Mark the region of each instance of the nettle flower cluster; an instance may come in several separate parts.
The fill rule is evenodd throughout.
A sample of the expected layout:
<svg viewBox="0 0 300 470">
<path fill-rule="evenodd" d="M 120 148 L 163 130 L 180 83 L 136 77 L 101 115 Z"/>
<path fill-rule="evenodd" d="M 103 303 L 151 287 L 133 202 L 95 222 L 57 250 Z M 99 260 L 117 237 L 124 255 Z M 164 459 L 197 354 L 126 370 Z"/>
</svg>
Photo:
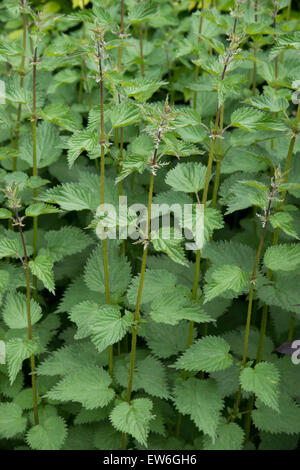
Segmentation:
<svg viewBox="0 0 300 470">
<path fill-rule="evenodd" d="M 299 197 L 300 193 L 300 105 L 297 100 L 300 50 L 299 19 L 288 0 L 243 1 L 95 0 L 65 4 L 11 0 L 0 5 L 0 76 L 1 82 L 0 143 L 0 447 L 6 449 L 191 449 L 196 450 L 299 449 L 300 421 L 298 374 L 300 253 Z M 123 212 L 120 200 L 140 209 Z M 113 207 L 114 218 L 105 210 Z"/>
</svg>

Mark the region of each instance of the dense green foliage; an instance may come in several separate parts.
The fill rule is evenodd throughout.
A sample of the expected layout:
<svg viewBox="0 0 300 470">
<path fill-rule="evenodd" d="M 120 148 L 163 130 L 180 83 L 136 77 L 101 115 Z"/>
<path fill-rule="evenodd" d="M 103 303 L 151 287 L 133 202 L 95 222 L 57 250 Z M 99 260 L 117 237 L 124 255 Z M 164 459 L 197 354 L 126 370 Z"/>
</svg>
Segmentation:
<svg viewBox="0 0 300 470">
<path fill-rule="evenodd" d="M 0 343 L 0 448 L 5 449 L 193 449 L 198 450 L 299 449 L 300 423 L 300 365 L 292 360 L 292 341 L 300 338 L 300 138 L 300 15 L 289 0 L 217 0 L 213 1 L 133 0 L 56 0 L 48 2 L 8 0 L 0 2 L 0 130 Z M 191 204 L 195 215 L 200 202 L 204 207 L 204 248 L 186 250 L 187 237 L 179 236 L 174 217 L 170 240 L 146 222 L 142 240 L 100 239 L 98 231 L 104 218 L 98 207 L 103 203 L 118 205 L 118 196 L 127 196 L 129 204 L 165 204 L 165 214 L 170 214 L 169 206 Z M 110 229 L 136 231 L 144 219 L 131 212 Z M 191 215 L 191 234 L 196 238 L 195 217 Z M 285 355 L 274 351 L 287 341 Z"/>
</svg>

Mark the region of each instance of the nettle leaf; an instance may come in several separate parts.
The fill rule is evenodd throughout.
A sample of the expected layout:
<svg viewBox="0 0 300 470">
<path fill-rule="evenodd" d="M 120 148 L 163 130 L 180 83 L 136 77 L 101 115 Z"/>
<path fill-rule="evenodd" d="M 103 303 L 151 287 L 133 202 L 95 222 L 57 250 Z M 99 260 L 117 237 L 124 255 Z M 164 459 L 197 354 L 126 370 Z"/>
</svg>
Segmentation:
<svg viewBox="0 0 300 470">
<path fill-rule="evenodd" d="M 82 339 L 90 336 L 91 332 L 90 324 L 94 318 L 98 316 L 100 312 L 100 306 L 96 302 L 88 301 L 84 301 L 74 306 L 71 310 L 69 316 L 71 321 L 72 321 L 77 325 L 78 329 L 74 339 Z"/>
<path fill-rule="evenodd" d="M 149 355 L 145 358 L 141 359 L 137 357 L 132 387 L 132 391 L 143 390 L 150 395 L 167 399 L 169 398 L 169 393 L 165 367 L 162 364 L 157 358 Z M 130 368 L 130 355 L 128 354 L 116 363 L 114 374 L 117 381 L 125 388 L 127 387 L 129 378 Z"/>
<path fill-rule="evenodd" d="M 176 384 L 174 390 L 174 402 L 177 409 L 180 413 L 189 415 L 199 430 L 207 434 L 215 441 L 220 418 L 220 413 L 223 407 L 223 401 L 215 381 L 211 379 L 203 380 L 199 380 L 195 378 L 190 378 L 185 381 Z"/>
<path fill-rule="evenodd" d="M 186 193 L 197 192 L 204 188 L 206 172 L 206 167 L 200 163 L 188 162 L 190 163 L 180 163 L 173 169 L 168 172 L 166 179 L 166 183 L 171 186 L 174 190 L 186 192 Z"/>
<path fill-rule="evenodd" d="M 94 409 L 108 405 L 114 396 L 114 392 L 112 388 L 109 388 L 111 381 L 109 374 L 102 368 L 94 366 L 86 366 L 86 367 L 73 371 L 68 374 L 45 395 L 49 398 L 63 402 L 73 401 L 72 402 L 80 402 L 86 409 Z"/>
<path fill-rule="evenodd" d="M 32 340 L 19 338 L 9 340 L 6 344 L 6 352 L 10 383 L 11 385 L 15 380 L 17 375 L 21 369 L 24 360 L 29 358 L 39 350 L 39 346 L 36 342 Z"/>
<path fill-rule="evenodd" d="M 50 165 L 58 159 L 61 153 L 60 140 L 59 132 L 56 126 L 48 122 L 42 122 L 37 128 L 37 143 L 36 141 L 37 149 L 37 164 L 38 168 L 43 168 Z M 30 132 L 21 135 L 20 144 L 20 158 L 30 165 L 32 168 L 32 137 Z"/>
<path fill-rule="evenodd" d="M 92 244 L 93 244 L 93 240 L 89 235 L 79 228 L 71 226 L 62 227 L 60 230 L 53 230 L 47 231 L 44 236 L 47 242 L 47 252 L 54 262 L 61 261 L 65 257 L 81 252 Z"/>
<path fill-rule="evenodd" d="M 154 297 L 155 298 L 175 288 L 176 281 L 176 276 L 168 271 L 163 269 L 155 269 L 151 270 L 147 269 L 145 273 L 144 280 L 142 295 L 141 300 L 141 305 L 147 303 L 152 302 Z M 129 303 L 133 306 L 135 306 L 137 299 L 138 292 L 140 280 L 140 276 L 138 274 L 132 281 L 128 288 L 127 293 L 127 298 Z"/>
<path fill-rule="evenodd" d="M 97 208 L 100 203 L 100 197 L 99 202 L 95 204 L 95 198 L 91 188 L 86 187 L 84 184 L 76 183 L 66 183 L 47 190 L 37 198 L 41 201 L 60 205 L 62 209 L 68 211 L 72 211 L 91 210 Z"/>
<path fill-rule="evenodd" d="M 298 268 L 300 264 L 300 245 L 293 245 L 283 244 L 281 245 L 273 246 L 268 248 L 265 254 L 264 258 L 264 262 L 265 266 L 273 271 L 292 271 Z"/>
<path fill-rule="evenodd" d="M 277 411 L 279 411 L 279 392 L 278 388 L 279 382 L 279 372 L 277 368 L 274 364 L 266 362 L 257 363 L 254 368 L 248 367 L 244 368 L 240 376 L 240 383 L 245 391 L 254 393 L 263 403 Z"/>
<path fill-rule="evenodd" d="M 34 275 L 40 280 L 41 280 L 44 285 L 50 292 L 54 294 L 55 290 L 54 276 L 53 269 L 53 260 L 49 256 L 39 255 L 34 259 L 29 262 L 29 267 L 33 275 Z"/>
<path fill-rule="evenodd" d="M 165 253 L 175 262 L 184 266 L 188 266 L 188 262 L 185 256 L 184 250 L 182 246 L 182 238 L 181 234 L 177 231 L 171 228 L 170 231 L 170 236 L 166 237 L 163 229 L 160 229 L 159 232 L 151 232 L 150 236 L 153 247 L 156 251 Z"/>
<path fill-rule="evenodd" d="M 123 160 L 122 165 L 121 171 L 119 175 L 114 182 L 118 183 L 124 179 L 129 175 L 135 171 L 136 171 L 141 174 L 145 169 L 148 165 L 148 155 L 145 151 L 145 154 L 141 156 L 142 155 L 132 155 L 126 156 L 125 160 Z"/>
<path fill-rule="evenodd" d="M 111 294 L 120 295 L 125 291 L 130 280 L 131 269 L 129 264 L 124 255 L 120 255 L 119 250 L 117 246 L 109 243 L 108 246 L 108 264 L 110 287 Z M 103 256 L 102 247 L 97 247 L 92 253 L 85 267 L 84 281 L 89 289 L 96 292 L 104 293 L 105 291 Z"/>
<path fill-rule="evenodd" d="M 222 265 L 234 265 L 239 266 L 241 270 L 246 271 L 253 271 L 253 261 L 255 258 L 255 250 L 249 246 L 244 244 L 239 243 L 234 241 L 213 241 L 212 243 L 206 244 L 202 251 L 201 256 L 205 258 L 209 259 L 212 264 L 217 266 Z"/>
<path fill-rule="evenodd" d="M 8 439 L 12 438 L 17 435 L 24 432 L 26 427 L 27 422 L 26 418 L 22 416 L 22 408 L 18 405 L 14 403 L 0 403 L 0 436 L 3 438 Z"/>
<path fill-rule="evenodd" d="M 186 337 L 187 339 L 189 325 L 187 321 L 182 321 L 175 325 L 157 323 L 151 319 L 147 321 L 145 328 L 145 338 L 148 346 L 154 355 L 160 358 L 164 359 L 177 354 L 186 349 Z M 194 335 L 195 337 L 195 330 Z"/>
<path fill-rule="evenodd" d="M 17 150 L 7 146 L 0 146 L 0 160 L 5 160 L 9 158 L 17 158 L 19 154 L 18 154 Z M 1 121 L 1 116 L 0 118 L 0 123 Z"/>
<path fill-rule="evenodd" d="M 64 419 L 58 416 L 53 416 L 48 418 L 40 424 L 32 427 L 28 432 L 26 436 L 26 440 L 31 449 L 38 450 L 60 450 L 67 436 L 67 427 L 65 423 Z"/>
<path fill-rule="evenodd" d="M 98 144 L 99 139 L 97 135 L 90 131 L 85 130 L 74 133 L 68 142 L 68 163 L 70 168 L 71 168 L 79 156 L 83 151 L 91 152 L 95 149 Z M 99 154 L 100 156 L 100 151 Z"/>
<path fill-rule="evenodd" d="M 288 108 L 289 104 L 288 100 L 284 97 L 276 96 L 272 94 L 263 94 L 263 95 L 247 98 L 247 103 L 258 109 L 268 111 L 275 113 L 286 110 Z"/>
<path fill-rule="evenodd" d="M 129 86 L 125 81 L 124 90 L 128 97 L 133 97 L 137 100 L 143 102 L 147 101 L 158 89 L 167 84 L 167 82 L 159 81 L 152 80 L 148 78 L 138 78 L 133 81 L 131 81 Z"/>
<path fill-rule="evenodd" d="M 133 313 L 125 310 L 125 315 L 121 315 L 120 307 L 116 306 L 105 305 L 100 307 L 98 313 L 92 317 L 89 323 L 89 328 L 91 332 L 91 338 L 100 353 L 103 351 L 109 346 L 121 340 L 133 325 Z"/>
<path fill-rule="evenodd" d="M 120 443 L 122 439 L 121 433 L 114 429 L 114 428 L 111 424 L 107 424 L 103 423 L 96 431 L 94 435 L 94 444 L 97 449 L 102 450 L 113 450 L 120 449 L 121 445 Z"/>
<path fill-rule="evenodd" d="M 9 328 L 16 329 L 20 329 L 27 328 L 28 321 L 27 316 L 27 299 L 25 294 L 19 293 L 8 293 L 2 314 L 4 321 Z M 31 325 L 33 325 L 39 321 L 42 315 L 42 310 L 38 303 L 33 299 L 31 299 L 30 307 L 31 313 Z"/>
<path fill-rule="evenodd" d="M 61 375 L 63 376 L 69 374 L 75 370 L 79 370 L 86 367 L 86 364 L 98 366 L 106 366 L 108 358 L 107 359 L 107 354 L 103 355 L 99 354 L 99 353 L 91 342 L 75 342 L 57 350 L 52 353 L 41 363 L 37 367 L 37 371 L 38 375 L 51 376 Z"/>
<path fill-rule="evenodd" d="M 110 119 L 113 127 L 116 128 L 127 126 L 133 124 L 138 123 L 140 119 L 140 111 L 138 107 L 129 101 L 120 104 L 114 107 L 110 115 Z"/>
<path fill-rule="evenodd" d="M 9 210 L 5 208 L 1 208 L 0 211 L 0 219 L 8 219 L 12 218 L 12 214 Z"/>
<path fill-rule="evenodd" d="M 229 290 L 237 294 L 241 294 L 247 285 L 249 281 L 248 277 L 248 273 L 241 270 L 238 266 L 232 265 L 220 265 L 215 269 L 211 272 L 208 271 L 206 278 L 207 282 L 204 289 L 205 295 L 205 303 L 220 295 Z"/>
<path fill-rule="evenodd" d="M 153 320 L 158 323 L 162 323 L 172 325 L 176 325 L 182 320 L 188 320 L 200 323 L 204 323 L 214 321 L 212 317 L 204 311 L 198 303 L 190 299 L 190 294 L 186 288 L 178 287 L 171 292 L 164 294 L 154 300 L 151 305 L 150 315 Z"/>
<path fill-rule="evenodd" d="M 293 219 L 292 215 L 286 212 L 278 212 L 268 218 L 270 219 L 269 220 L 274 229 L 279 228 L 288 235 L 299 240 L 298 234 L 293 226 Z"/>
<path fill-rule="evenodd" d="M 212 372 L 226 369 L 232 365 L 233 360 L 231 354 L 229 353 L 230 345 L 222 338 L 214 336 L 208 336 L 199 340 L 190 346 L 188 350 L 178 359 L 174 365 L 177 369 L 181 369 L 189 371 L 199 371 Z"/>
<path fill-rule="evenodd" d="M 208 436 L 204 436 L 203 441 L 203 450 L 242 450 L 243 446 L 244 438 L 244 432 L 240 426 L 235 423 L 226 423 L 226 421 L 222 419 L 222 421 L 219 426 L 217 430 L 217 434 L 216 438 L 214 442 Z"/>
<path fill-rule="evenodd" d="M 298 434 L 300 431 L 300 406 L 291 398 L 285 394 L 281 394 L 278 401 L 279 405 L 279 412 L 274 412 L 274 409 L 266 405 L 261 400 L 256 400 L 256 408 L 252 413 L 254 425 L 260 430 L 274 434 L 284 433 L 287 434 Z"/>
<path fill-rule="evenodd" d="M 2 240 L 0 240 L 0 258 L 9 257 L 17 257 L 23 253 L 23 252 L 20 241 L 19 240 L 7 238 L 2 238 Z"/>
<path fill-rule="evenodd" d="M 149 398 L 138 398 L 133 400 L 129 403 L 125 402 L 120 403 L 115 406 L 110 415 L 110 420 L 113 426 L 119 431 L 123 433 L 127 433 L 134 437 L 139 443 L 145 446 L 147 445 L 147 440 L 150 428 L 149 429 L 150 422 L 154 417 L 151 412 L 153 407 L 153 404 Z"/>
<path fill-rule="evenodd" d="M 36 203 L 31 205 L 26 208 L 25 213 L 26 216 L 35 217 L 46 214 L 55 213 L 57 213 L 62 212 L 58 208 L 49 204 L 43 203 Z"/>
<path fill-rule="evenodd" d="M 259 110 L 248 107 L 243 107 L 235 111 L 231 116 L 231 125 L 242 129 L 249 132 L 254 132 L 263 129 L 268 130 L 283 131 L 285 130 L 285 126 L 280 120 L 276 120 L 268 117 L 265 113 Z"/>
<path fill-rule="evenodd" d="M 93 7 L 93 13 L 95 14 L 97 23 L 103 27 L 107 26 L 112 24 L 113 21 L 108 11 L 104 8 L 98 5 L 94 4 Z"/>
<path fill-rule="evenodd" d="M 130 9 L 128 17 L 130 23 L 134 24 L 144 22 L 149 20 L 159 13 L 158 12 L 156 5 L 151 1 L 144 1 L 144 2 L 134 5 L 134 8 Z"/>
<path fill-rule="evenodd" d="M 74 132 L 80 130 L 82 126 L 81 122 L 80 115 L 75 114 L 71 109 L 61 103 L 52 103 L 54 104 L 47 105 L 44 109 L 40 111 L 42 118 L 46 121 L 52 122 L 65 129 L 69 131 Z"/>
</svg>

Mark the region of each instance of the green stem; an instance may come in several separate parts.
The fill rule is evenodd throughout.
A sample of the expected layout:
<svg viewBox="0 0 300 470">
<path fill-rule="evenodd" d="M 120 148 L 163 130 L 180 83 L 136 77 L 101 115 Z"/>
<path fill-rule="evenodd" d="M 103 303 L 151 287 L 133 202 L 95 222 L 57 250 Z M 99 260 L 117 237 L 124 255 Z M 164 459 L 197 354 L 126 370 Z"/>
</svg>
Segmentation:
<svg viewBox="0 0 300 470">
<path fill-rule="evenodd" d="M 104 189 L 105 181 L 105 150 L 104 146 L 105 140 L 104 117 L 104 80 L 102 64 L 102 59 L 100 43 L 99 40 L 97 44 L 98 52 L 98 61 L 100 80 L 100 115 L 101 137 L 101 151 L 100 174 L 100 205 L 105 205 L 105 193 Z M 104 237 L 102 241 L 103 259 L 104 278 L 105 292 L 105 296 L 106 304 L 110 304 L 109 276 L 108 263 L 107 241 Z M 112 378 L 113 374 L 113 347 L 111 344 L 108 348 L 109 362 L 109 372 Z"/>
<path fill-rule="evenodd" d="M 120 33 L 122 34 L 124 31 L 124 0 L 121 0 L 121 16 Z M 122 54 L 122 46 L 120 46 L 118 52 L 118 70 L 122 69 L 121 68 Z"/>
<path fill-rule="evenodd" d="M 21 61 L 20 80 L 20 88 L 23 88 L 24 83 L 25 65 L 26 44 L 27 34 L 27 18 L 25 14 L 23 14 L 23 39 L 22 46 L 23 52 Z M 21 122 L 22 105 L 20 102 L 18 105 L 17 121 L 16 125 L 15 138 L 15 147 L 18 151 L 19 143 L 20 124 Z M 13 158 L 12 165 L 12 170 L 16 172 L 17 166 L 17 162 L 16 158 Z"/>
<path fill-rule="evenodd" d="M 154 182 L 154 172 L 151 167 L 151 172 L 148 196 L 147 217 L 147 221 L 145 233 L 145 244 L 143 253 L 141 270 L 140 275 L 138 292 L 134 316 L 134 325 L 132 331 L 131 351 L 129 377 L 126 396 L 126 401 L 130 404 L 134 374 L 137 339 L 137 330 L 139 325 L 140 315 L 140 307 L 143 289 L 146 266 L 147 261 L 148 245 L 150 237 L 151 223 L 151 213 Z M 154 168 L 157 161 L 158 150 L 162 137 L 162 130 L 165 123 L 165 115 L 160 124 L 157 137 L 151 165 Z M 123 433 L 122 442 L 122 450 L 126 449 L 126 437 Z"/>
<path fill-rule="evenodd" d="M 140 23 L 139 26 L 139 37 L 140 55 L 140 62 L 141 60 L 140 68 L 142 77 L 144 77 L 144 63 L 143 46 L 143 30 L 142 23 Z"/>
<path fill-rule="evenodd" d="M 26 288 L 27 310 L 27 325 L 28 339 L 32 342 L 32 334 L 31 311 L 31 303 L 30 280 L 30 274 L 28 264 L 28 258 L 26 246 L 22 229 L 22 220 L 19 218 L 17 206 L 15 209 L 17 222 L 23 248 L 24 254 L 24 266 L 26 274 Z M 37 398 L 37 391 L 35 369 L 35 356 L 32 354 L 30 357 L 31 377 L 32 393 L 33 397 L 33 401 L 34 419 L 35 425 L 39 425 L 39 420 Z"/>
<path fill-rule="evenodd" d="M 199 30 L 198 43 L 199 45 L 201 41 L 200 34 L 202 33 L 203 19 L 202 12 L 203 14 L 204 8 L 204 0 L 202 0 L 201 11 L 201 15 L 199 25 Z M 193 101 L 193 105 L 194 109 L 196 109 L 197 103 L 197 91 L 194 92 Z M 195 81 L 196 83 L 199 76 L 199 67 L 200 66 L 196 65 L 195 74 Z"/>
<path fill-rule="evenodd" d="M 126 400 L 129 404 L 131 399 L 132 388 L 134 373 L 136 352 L 137 338 L 137 333 L 138 325 L 140 318 L 140 308 L 141 300 L 143 289 L 147 258 L 148 249 L 148 245 L 146 245 L 143 252 L 142 263 L 140 275 L 139 286 L 134 316 L 134 324 L 132 334 L 130 364 L 129 378 L 128 383 L 126 396 Z M 148 241 L 150 233 L 151 209 L 153 193 L 154 179 L 154 174 L 151 172 L 148 200 L 148 212 L 147 216 L 146 237 Z M 126 435 L 123 434 L 122 439 L 122 449 L 125 450 L 126 448 Z"/>
<path fill-rule="evenodd" d="M 212 206 L 214 208 L 215 208 L 217 200 L 218 193 L 220 181 L 221 167 L 222 158 L 221 157 L 223 139 L 219 139 L 218 152 L 218 156 L 216 164 L 216 172 L 213 191 Z M 223 129 L 224 115 L 224 102 L 221 107 L 220 126 L 220 128 L 221 132 Z"/>
<path fill-rule="evenodd" d="M 262 232 L 257 252 L 254 266 L 251 278 L 251 283 L 250 287 L 248 305 L 246 327 L 242 364 L 242 367 L 245 367 L 247 361 L 247 357 L 249 337 L 251 321 L 252 309 L 254 293 L 255 284 L 256 280 L 257 272 L 265 237 L 269 218 L 271 209 L 272 199 L 270 196 L 266 213 L 264 226 Z M 242 389 L 240 384 L 238 391 L 233 411 L 232 420 L 233 422 L 236 417 L 238 413 L 242 393 Z"/>
<path fill-rule="evenodd" d="M 33 176 L 38 176 L 37 157 L 37 139 L 36 135 L 37 131 L 37 124 L 36 101 L 36 92 L 37 58 L 37 45 L 34 50 L 33 67 L 33 101 L 32 124 L 32 128 L 33 158 Z M 37 255 L 38 233 L 38 218 L 33 216 L 33 256 L 36 257 Z M 37 277 L 33 275 L 34 298 L 37 299 Z M 38 201 L 37 200 L 38 195 L 38 191 L 36 188 L 33 192 L 34 202 Z"/>
<path fill-rule="evenodd" d="M 288 336 L 287 341 L 292 341 L 293 339 L 295 323 L 296 318 L 296 314 L 294 313 L 292 313 L 290 318 L 290 322 Z"/>
</svg>

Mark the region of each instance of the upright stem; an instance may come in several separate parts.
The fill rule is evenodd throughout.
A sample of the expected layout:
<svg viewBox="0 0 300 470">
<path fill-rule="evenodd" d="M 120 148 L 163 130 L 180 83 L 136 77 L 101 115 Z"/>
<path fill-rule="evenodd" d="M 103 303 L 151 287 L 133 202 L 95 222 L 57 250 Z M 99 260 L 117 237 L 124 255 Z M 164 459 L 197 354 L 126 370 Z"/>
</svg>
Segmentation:
<svg viewBox="0 0 300 470">
<path fill-rule="evenodd" d="M 222 156 L 221 158 L 222 147 L 222 143 L 223 143 L 222 139 L 219 139 L 218 152 L 218 154 L 216 164 L 216 172 L 213 191 L 212 206 L 214 208 L 215 208 L 218 194 L 220 179 L 221 169 Z M 221 107 L 220 126 L 220 130 L 222 133 L 223 128 L 224 116 L 224 102 Z"/>
<path fill-rule="evenodd" d="M 287 12 L 287 22 L 290 18 L 291 10 L 292 0 L 290 0 L 288 5 Z"/>
<path fill-rule="evenodd" d="M 36 101 L 36 86 L 37 64 L 37 45 L 34 50 L 33 65 L 33 102 L 32 125 L 32 133 L 33 155 L 33 176 L 38 176 L 37 157 L 37 145 L 36 140 L 37 124 Z M 33 219 L 33 254 L 35 258 L 37 254 L 38 225 L 38 219 L 36 215 Z M 33 276 L 34 297 L 37 298 L 37 277 Z M 35 188 L 33 194 L 34 198 L 34 202 L 36 202 L 38 194 L 38 190 Z"/>
<path fill-rule="evenodd" d="M 100 80 L 100 108 L 101 142 L 101 153 L 100 176 L 100 203 L 102 206 L 105 202 L 105 194 L 104 190 L 105 178 L 105 152 L 104 145 L 105 141 L 104 118 L 104 81 L 102 63 L 102 57 L 100 44 L 99 40 L 97 44 L 98 54 L 98 61 Z M 110 304 L 109 277 L 108 264 L 107 241 L 104 237 L 102 241 L 103 255 L 104 278 L 105 290 L 105 296 L 106 304 Z M 109 355 L 109 372 L 112 377 L 113 375 L 113 347 L 111 344 L 108 349 Z"/>
<path fill-rule="evenodd" d="M 126 401 L 130 404 L 134 374 L 137 339 L 137 331 L 140 318 L 140 307 L 143 289 L 145 272 L 146 268 L 148 249 L 148 245 L 150 237 L 151 223 L 151 213 L 154 182 L 154 170 L 151 169 L 150 183 L 149 187 L 147 213 L 147 221 L 145 233 L 145 244 L 143 253 L 141 270 L 140 275 L 138 292 L 134 316 L 134 325 L 132 331 L 131 351 L 130 362 L 130 367 L 128 384 L 127 388 Z M 155 148 L 152 160 L 152 166 L 155 167 L 157 160 L 159 144 L 160 144 L 162 137 L 162 129 L 166 120 L 164 117 L 159 127 Z M 122 450 L 126 449 L 126 434 L 123 432 L 122 441 Z"/>
<path fill-rule="evenodd" d="M 266 212 L 265 220 L 259 244 L 257 252 L 254 266 L 251 278 L 251 283 L 250 287 L 248 305 L 246 327 L 242 364 L 242 367 L 245 367 L 247 360 L 248 345 L 250 329 L 251 321 L 252 308 L 254 292 L 255 285 L 258 267 L 260 259 L 266 233 L 268 221 L 270 216 L 272 200 L 270 196 L 268 206 Z M 232 420 L 233 422 L 236 417 L 238 413 L 242 392 L 242 388 L 240 384 L 238 391 L 233 411 Z"/>
<path fill-rule="evenodd" d="M 201 13 L 199 25 L 199 30 L 198 43 L 199 45 L 201 41 L 200 34 L 202 33 L 203 19 L 202 12 L 203 14 L 204 8 L 204 0 L 202 0 L 201 11 Z M 197 103 L 197 91 L 194 92 L 193 105 L 194 109 L 196 109 Z M 199 74 L 199 67 L 200 66 L 196 65 L 195 74 L 195 82 L 197 81 Z"/>
<path fill-rule="evenodd" d="M 287 341 L 292 341 L 293 339 L 294 330 L 295 324 L 296 314 L 294 313 L 292 313 L 290 318 L 290 322 L 288 334 Z"/>
<path fill-rule="evenodd" d="M 124 0 L 121 0 L 121 16 L 120 33 L 122 34 L 124 31 Z M 118 56 L 118 70 L 122 69 L 121 68 L 122 54 L 122 46 L 119 47 Z"/>
<path fill-rule="evenodd" d="M 27 32 L 27 18 L 24 12 L 23 15 L 23 39 L 22 46 L 23 52 L 21 61 L 20 80 L 20 88 L 23 88 L 24 83 L 25 67 L 26 46 Z M 22 105 L 20 102 L 18 105 L 17 121 L 16 125 L 15 140 L 15 147 L 18 151 L 19 141 L 20 126 L 21 120 Z M 14 156 L 12 163 L 12 170 L 16 172 L 17 166 L 17 161 L 15 157 Z"/>
<path fill-rule="evenodd" d="M 141 60 L 140 68 L 142 77 L 144 77 L 144 63 L 143 46 L 143 27 L 141 22 L 139 25 L 139 37 L 140 55 L 140 62 Z"/>
<path fill-rule="evenodd" d="M 257 56 L 257 46 L 258 45 L 254 44 L 254 55 L 255 59 L 253 65 L 253 78 L 252 91 L 252 95 L 255 96 L 256 90 L 256 84 L 257 66 L 256 62 Z M 258 21 L 257 8 L 258 10 L 258 1 L 256 0 L 254 5 L 255 17 L 255 23 L 259 22 Z"/>
<path fill-rule="evenodd" d="M 31 312 L 31 303 L 30 280 L 30 274 L 28 264 L 28 258 L 26 246 L 22 229 L 22 220 L 19 218 L 17 206 L 15 209 L 16 217 L 18 228 L 20 235 L 24 253 L 24 266 L 26 274 L 26 287 L 27 309 L 27 324 L 28 338 L 31 342 L 32 338 Z M 39 420 L 37 398 L 36 376 L 35 373 L 35 357 L 33 354 L 30 356 L 31 376 L 32 391 L 33 397 L 33 401 L 34 419 L 35 425 L 39 425 Z"/>
<path fill-rule="evenodd" d="M 259 341 L 256 360 L 256 363 L 259 363 L 262 359 L 263 350 L 268 318 L 268 306 L 266 303 L 263 307 L 261 322 Z M 286 162 L 286 169 L 285 178 L 284 182 L 287 183 L 288 181 L 289 170 L 290 170 L 294 146 L 295 144 L 296 134 L 300 118 L 300 105 L 299 103 L 297 110 L 294 132 L 290 142 Z M 245 432 L 246 440 L 250 439 L 249 438 L 251 425 L 251 420 L 252 412 L 254 404 L 254 396 L 251 396 L 249 400 L 248 407 L 249 411 L 247 414 L 245 424 Z M 293 336 L 294 318 L 293 312 L 291 315 L 288 338 L 290 342 Z M 278 243 L 279 235 L 279 228 L 274 230 L 272 246 L 274 246 Z M 272 278 L 272 272 L 269 268 L 267 276 L 270 281 Z M 286 190 L 282 194 L 282 200 L 281 205 L 283 204 L 286 196 Z"/>
</svg>

